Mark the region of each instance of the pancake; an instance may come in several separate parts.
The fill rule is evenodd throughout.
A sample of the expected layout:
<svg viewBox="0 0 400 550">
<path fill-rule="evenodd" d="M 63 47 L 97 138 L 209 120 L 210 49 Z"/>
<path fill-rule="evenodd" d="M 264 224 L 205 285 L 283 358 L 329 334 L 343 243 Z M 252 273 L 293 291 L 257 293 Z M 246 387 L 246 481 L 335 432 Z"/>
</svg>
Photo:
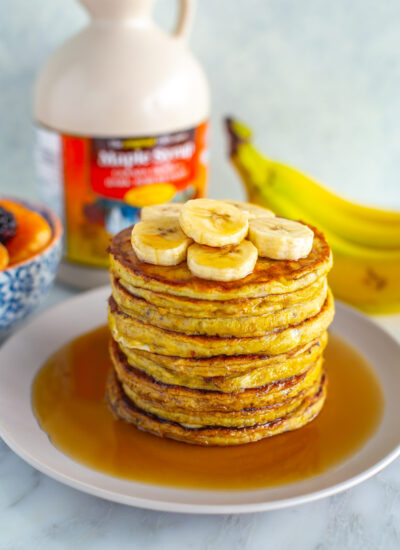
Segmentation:
<svg viewBox="0 0 400 550">
<path fill-rule="evenodd" d="M 130 239 L 132 227 L 122 231 L 112 238 L 109 249 L 111 272 L 117 277 L 135 287 L 143 288 L 151 291 L 192 298 L 212 300 L 226 300 L 242 298 L 253 298 L 276 294 L 284 294 L 303 289 L 327 274 L 332 264 L 332 256 L 329 246 L 322 233 L 315 228 L 311 227 L 314 233 L 314 238 L 312 250 L 307 257 L 295 261 L 271 260 L 259 257 L 253 272 L 243 279 L 229 282 L 214 281 L 198 278 L 190 272 L 185 261 L 175 266 L 159 266 L 140 261 L 133 250 Z"/>
<path fill-rule="evenodd" d="M 180 423 L 183 426 L 193 428 L 207 427 L 213 425 L 224 427 L 249 427 L 259 424 L 264 424 L 285 416 L 289 414 L 299 407 L 304 399 L 315 394 L 320 385 L 321 376 L 319 376 L 316 382 L 311 386 L 299 392 L 293 396 L 280 403 L 262 407 L 223 412 L 218 411 L 204 412 L 200 414 L 196 411 L 182 411 L 178 409 L 167 410 L 158 403 L 152 403 L 138 396 L 127 387 L 122 385 L 125 395 L 132 401 L 135 406 L 144 411 L 157 416 L 162 419 Z"/>
<path fill-rule="evenodd" d="M 326 299 L 327 293 L 327 283 L 324 284 L 320 292 L 315 297 L 295 306 L 287 307 L 273 313 L 253 316 L 238 316 L 240 312 L 233 316 L 222 318 L 218 317 L 198 318 L 173 314 L 167 309 L 152 305 L 142 298 L 137 297 L 129 293 L 114 277 L 112 283 L 112 295 L 120 311 L 127 314 L 140 321 L 149 323 L 153 326 L 190 335 L 197 335 L 237 337 L 262 336 L 267 332 L 299 323 L 317 314 L 321 309 Z"/>
<path fill-rule="evenodd" d="M 126 346 L 120 342 L 119 346 L 130 364 L 152 375 L 151 370 L 160 368 L 169 372 L 191 377 L 203 377 L 215 381 L 233 379 L 241 376 L 245 376 L 254 371 L 265 372 L 264 376 L 270 376 L 272 381 L 286 378 L 301 371 L 306 363 L 312 358 L 312 363 L 327 345 L 327 332 L 323 332 L 318 338 L 285 353 L 274 355 L 258 355 L 254 354 L 229 356 L 218 356 L 203 358 L 159 355 L 155 353 Z"/>
<path fill-rule="evenodd" d="M 302 353 L 297 353 L 284 359 L 279 363 L 268 363 L 268 359 L 263 360 L 254 356 L 256 363 L 262 365 L 255 368 L 234 374 L 229 374 L 229 363 L 230 358 L 226 358 L 224 363 L 228 368 L 224 370 L 226 375 L 212 376 L 208 375 L 204 376 L 193 374 L 193 370 L 189 365 L 189 360 L 186 369 L 174 370 L 175 365 L 179 358 L 162 356 L 119 346 L 125 357 L 129 365 L 141 370 L 159 382 L 171 385 L 179 385 L 195 389 L 203 389 L 213 391 L 221 391 L 227 393 L 241 391 L 245 389 L 263 386 L 304 372 L 321 356 L 327 341 L 326 332 L 309 349 Z M 168 367 L 163 366 L 162 360 L 169 360 Z M 115 341 L 113 345 L 118 346 Z"/>
<path fill-rule="evenodd" d="M 240 315 L 245 316 L 271 314 L 279 311 L 313 299 L 325 291 L 326 277 L 322 276 L 310 285 L 293 292 L 282 294 L 271 294 L 258 298 L 219 300 L 198 299 L 157 292 L 144 288 L 134 286 L 122 279 L 117 279 L 120 285 L 132 295 L 145 300 L 150 304 L 164 309 L 170 314 L 201 318 L 217 317 L 222 318 Z M 112 280 L 117 278 L 111 276 Z"/>
<path fill-rule="evenodd" d="M 316 338 L 327 329 L 333 318 L 334 312 L 334 306 L 332 294 L 329 290 L 327 298 L 320 312 L 309 319 L 286 328 L 269 332 L 262 336 L 254 337 L 227 337 L 188 335 L 173 331 L 165 330 L 137 320 L 119 310 L 114 298 L 110 298 L 109 303 L 108 316 L 109 324 L 113 338 L 119 343 L 128 347 L 142 349 L 163 355 L 174 355 L 182 357 L 209 357 L 219 355 L 267 354 L 275 355 L 287 352 Z"/>
<path fill-rule="evenodd" d="M 114 371 L 111 371 L 107 385 L 107 400 L 111 409 L 116 417 L 132 424 L 141 429 L 161 437 L 166 437 L 193 444 L 204 445 L 219 445 L 223 446 L 249 443 L 288 431 L 300 428 L 309 422 L 321 411 L 326 395 L 326 377 L 322 376 L 320 386 L 315 394 L 304 398 L 300 405 L 289 414 L 273 421 L 248 427 L 236 428 L 231 428 L 216 426 L 211 426 L 199 428 L 188 428 L 176 422 L 162 419 L 153 414 L 146 412 L 135 406 L 133 402 L 125 395 Z"/>
<path fill-rule="evenodd" d="M 116 374 L 123 386 L 129 389 L 131 395 L 139 396 L 144 400 L 153 404 L 157 403 L 166 410 L 173 411 L 192 411 L 198 414 L 202 412 L 217 411 L 224 412 L 269 406 L 285 401 L 314 384 L 321 373 L 322 359 L 317 360 L 306 372 L 260 387 L 248 389 L 240 392 L 225 393 L 218 391 L 201 390 L 180 386 L 161 383 L 138 369 L 131 366 L 117 346 L 111 344 L 110 353 Z"/>
</svg>

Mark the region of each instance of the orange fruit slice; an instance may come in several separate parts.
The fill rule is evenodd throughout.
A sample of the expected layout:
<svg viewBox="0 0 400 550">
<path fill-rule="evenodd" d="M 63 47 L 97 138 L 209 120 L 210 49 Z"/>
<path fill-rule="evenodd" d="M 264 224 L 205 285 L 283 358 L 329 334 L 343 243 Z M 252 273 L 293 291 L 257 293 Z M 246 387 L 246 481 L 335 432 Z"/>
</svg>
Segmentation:
<svg viewBox="0 0 400 550">
<path fill-rule="evenodd" d="M 3 244 L 0 243 L 0 270 L 3 270 L 8 266 L 9 262 L 9 256 L 8 252 L 6 248 Z"/>
<path fill-rule="evenodd" d="M 25 260 L 42 250 L 47 245 L 51 238 L 52 232 L 50 225 L 41 215 L 34 211 L 17 203 L 7 200 L 0 199 L 0 205 L 14 214 L 17 222 L 17 231 L 15 236 L 6 243 L 6 247 L 9 255 L 9 261 L 11 265 Z"/>
</svg>

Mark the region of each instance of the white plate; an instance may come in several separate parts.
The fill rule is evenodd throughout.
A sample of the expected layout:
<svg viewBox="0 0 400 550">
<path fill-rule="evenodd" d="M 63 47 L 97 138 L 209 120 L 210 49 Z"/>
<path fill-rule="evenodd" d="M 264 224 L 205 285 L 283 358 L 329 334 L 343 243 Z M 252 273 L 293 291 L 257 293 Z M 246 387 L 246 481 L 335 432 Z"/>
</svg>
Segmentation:
<svg viewBox="0 0 400 550">
<path fill-rule="evenodd" d="M 207 490 L 177 489 L 122 480 L 87 468 L 66 456 L 51 444 L 46 434 L 40 429 L 31 409 L 31 385 L 36 373 L 48 356 L 69 340 L 106 322 L 106 299 L 110 291 L 107 286 L 75 297 L 42 314 L 10 339 L 0 351 L 0 434 L 9 447 L 27 462 L 42 472 L 59 481 L 82 491 L 110 500 L 130 505 L 157 510 L 192 513 L 242 513 L 282 508 L 311 501 L 337 493 L 358 484 L 380 471 L 400 454 L 400 346 L 387 334 L 367 318 L 344 305 L 338 304 L 333 330 L 366 356 L 380 378 L 385 398 L 385 408 L 382 421 L 375 435 L 351 458 L 323 474 L 298 482 L 278 487 L 253 490 Z"/>
</svg>

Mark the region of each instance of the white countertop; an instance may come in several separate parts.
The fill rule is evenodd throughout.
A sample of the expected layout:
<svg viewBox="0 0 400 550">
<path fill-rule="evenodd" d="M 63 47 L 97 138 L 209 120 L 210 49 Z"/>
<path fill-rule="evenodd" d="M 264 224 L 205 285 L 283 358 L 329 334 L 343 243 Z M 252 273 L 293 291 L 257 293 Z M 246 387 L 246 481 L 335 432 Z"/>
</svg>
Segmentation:
<svg viewBox="0 0 400 550">
<path fill-rule="evenodd" d="M 400 463 L 399 459 L 374 478 L 342 494 L 317 502 L 280 511 L 238 516 L 229 515 L 217 516 L 183 515 L 146 511 L 112 503 L 84 494 L 56 482 L 27 465 L 0 441 L 0 550 L 49 550 L 68 549 L 101 550 L 106 549 L 197 550 L 215 549 L 222 550 L 279 550 L 283 549 L 310 550 L 398 550 L 400 546 Z M 43 305 L 42 310 L 74 294 L 71 290 L 59 286 L 54 288 Z M 376 318 L 400 340 L 400 316 Z"/>
</svg>

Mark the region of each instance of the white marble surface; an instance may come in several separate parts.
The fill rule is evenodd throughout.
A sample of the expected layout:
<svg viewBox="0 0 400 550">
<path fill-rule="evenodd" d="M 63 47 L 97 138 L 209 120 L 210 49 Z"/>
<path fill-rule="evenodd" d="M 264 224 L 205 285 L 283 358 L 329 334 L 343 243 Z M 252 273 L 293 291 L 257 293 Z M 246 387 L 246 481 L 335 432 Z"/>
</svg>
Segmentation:
<svg viewBox="0 0 400 550">
<path fill-rule="evenodd" d="M 254 0 L 250 2 L 226 0 L 200 0 L 191 43 L 194 50 L 209 74 L 213 96 L 213 121 L 210 194 L 216 197 L 241 196 L 240 183 L 225 158 L 225 141 L 220 119 L 227 113 L 239 115 L 254 127 L 260 148 L 269 154 L 296 165 L 349 196 L 382 205 L 400 207 L 399 171 L 400 167 L 400 3 L 396 0 L 335 0 Z M 0 550 L 107 549 L 143 549 L 294 550 L 396 550 L 400 548 L 400 460 L 373 479 L 341 495 L 316 503 L 283 511 L 242 516 L 186 516 L 143 511 L 109 503 L 80 493 L 55 482 L 26 465 L 0 441 Z M 34 74 L 51 50 L 85 22 L 85 15 L 74 0 L 3 0 L 0 21 L 0 194 L 35 195 L 32 160 L 31 93 Z M 158 0 L 156 17 L 165 25 L 171 25 L 173 0 Z M 58 288 L 51 293 L 44 307 L 73 294 L 66 289 Z M 382 320 L 400 339 L 400 319 L 392 317 Z"/>
</svg>

